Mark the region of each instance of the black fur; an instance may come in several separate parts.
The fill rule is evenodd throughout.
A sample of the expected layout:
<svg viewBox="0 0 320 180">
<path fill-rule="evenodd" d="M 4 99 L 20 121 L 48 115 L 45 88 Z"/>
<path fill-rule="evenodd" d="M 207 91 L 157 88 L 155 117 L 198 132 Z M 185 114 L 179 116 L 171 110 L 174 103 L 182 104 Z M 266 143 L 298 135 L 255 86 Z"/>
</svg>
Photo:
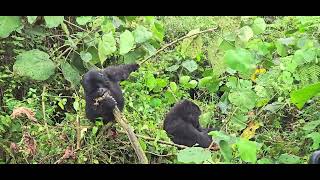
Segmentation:
<svg viewBox="0 0 320 180">
<path fill-rule="evenodd" d="M 199 117 L 201 114 L 201 110 L 197 105 L 192 102 L 187 100 L 183 100 L 175 105 L 166 116 L 164 122 L 164 129 L 169 135 L 169 136 L 174 143 L 191 147 L 197 143 L 202 147 L 207 148 L 211 144 L 212 140 L 208 133 L 215 128 L 201 128 L 199 121 Z"/>
<path fill-rule="evenodd" d="M 311 156 L 309 160 L 309 164 L 320 164 L 320 149 L 319 151 L 315 151 Z"/>
<path fill-rule="evenodd" d="M 98 106 L 94 106 L 95 99 L 102 96 L 106 90 L 109 90 L 110 95 L 116 100 L 119 110 L 122 111 L 124 107 L 124 99 L 120 85 L 120 81 L 126 80 L 129 76 L 131 72 L 135 71 L 139 68 L 139 64 L 130 64 L 126 65 L 110 66 L 101 71 L 93 70 L 86 73 L 83 78 L 82 84 L 84 88 L 86 104 L 86 115 L 88 119 L 94 121 L 97 117 L 102 117 L 103 121 L 106 122 L 113 121 L 114 119 L 113 110 L 116 104 L 111 98 L 107 98 L 104 100 L 100 101 Z"/>
</svg>

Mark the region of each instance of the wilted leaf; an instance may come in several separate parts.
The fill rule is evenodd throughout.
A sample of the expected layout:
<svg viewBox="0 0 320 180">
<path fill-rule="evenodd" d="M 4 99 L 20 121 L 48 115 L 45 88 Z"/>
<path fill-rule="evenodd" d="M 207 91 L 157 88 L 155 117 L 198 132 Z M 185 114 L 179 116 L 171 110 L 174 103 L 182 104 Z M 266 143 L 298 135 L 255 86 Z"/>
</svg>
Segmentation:
<svg viewBox="0 0 320 180">
<path fill-rule="evenodd" d="M 260 126 L 260 124 L 259 123 L 255 121 L 251 121 L 248 126 L 243 132 L 241 136 L 241 138 L 248 139 L 248 140 L 254 137 L 255 136 L 255 132 Z"/>
<path fill-rule="evenodd" d="M 23 117 L 24 115 L 27 116 L 28 119 L 34 122 L 37 122 L 37 119 L 35 118 L 35 114 L 31 109 L 24 107 L 17 107 L 19 108 L 15 108 L 12 113 L 11 115 L 12 119 L 15 119 L 19 117 Z"/>
<path fill-rule="evenodd" d="M 32 79 L 42 81 L 47 79 L 52 75 L 54 74 L 55 66 L 53 62 L 49 59 L 49 55 L 48 54 L 37 49 L 27 51 L 20 54 L 16 57 L 16 61 L 13 67 L 14 72 L 22 76 L 24 76 L 32 78 Z"/>
</svg>

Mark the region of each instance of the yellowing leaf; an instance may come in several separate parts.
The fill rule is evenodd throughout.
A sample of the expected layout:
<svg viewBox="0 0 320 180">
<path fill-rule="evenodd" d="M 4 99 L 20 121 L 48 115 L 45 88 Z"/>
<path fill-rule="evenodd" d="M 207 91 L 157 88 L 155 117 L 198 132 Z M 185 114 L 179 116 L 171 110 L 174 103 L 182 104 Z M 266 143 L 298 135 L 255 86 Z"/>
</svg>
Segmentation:
<svg viewBox="0 0 320 180">
<path fill-rule="evenodd" d="M 257 122 L 253 121 L 251 122 L 250 122 L 248 126 L 243 132 L 241 136 L 241 137 L 249 140 L 249 138 L 250 140 L 253 136 L 254 138 L 255 132 L 260 126 L 261 125 Z"/>
<path fill-rule="evenodd" d="M 258 75 L 266 73 L 266 69 L 262 68 L 257 68 L 253 74 L 251 76 L 251 80 L 254 81 L 255 81 L 258 76 Z"/>
</svg>

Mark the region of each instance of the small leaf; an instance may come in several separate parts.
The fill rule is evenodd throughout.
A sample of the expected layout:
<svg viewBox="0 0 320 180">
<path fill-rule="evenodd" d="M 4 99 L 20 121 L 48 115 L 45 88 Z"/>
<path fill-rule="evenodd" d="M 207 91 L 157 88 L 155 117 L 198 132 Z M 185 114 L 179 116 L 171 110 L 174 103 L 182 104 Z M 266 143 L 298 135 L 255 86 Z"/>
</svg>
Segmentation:
<svg viewBox="0 0 320 180">
<path fill-rule="evenodd" d="M 45 22 L 46 22 L 46 26 L 49 28 L 54 28 L 59 26 L 64 20 L 64 16 L 44 16 Z"/>
<path fill-rule="evenodd" d="M 91 21 L 92 20 L 92 16 L 80 16 L 76 18 L 76 22 L 80 25 L 84 25 Z"/>
<path fill-rule="evenodd" d="M 179 83 L 183 84 L 187 84 L 189 82 L 190 78 L 190 76 L 181 76 L 179 79 Z"/>
<path fill-rule="evenodd" d="M 266 24 L 263 18 L 256 18 L 254 21 L 252 26 L 251 26 L 253 31 L 256 35 L 260 34 L 264 32 L 266 28 Z"/>
<path fill-rule="evenodd" d="M 90 52 L 81 51 L 80 54 L 81 59 L 86 62 L 89 62 L 92 58 L 92 56 Z"/>
<path fill-rule="evenodd" d="M 253 32 L 251 28 L 249 26 L 246 26 L 242 27 L 239 31 L 239 32 L 238 36 L 240 40 L 244 42 L 248 42 L 253 36 Z"/>
<path fill-rule="evenodd" d="M 202 163 L 207 160 L 210 160 L 211 158 L 211 152 L 208 150 L 203 148 L 197 147 L 190 147 L 192 148 L 187 148 L 178 152 L 177 157 L 178 161 L 184 163 L 194 163 L 198 164 Z"/>
<path fill-rule="evenodd" d="M 80 107 L 79 102 L 77 99 L 75 102 L 74 100 L 73 107 L 77 112 L 79 109 L 79 105 Z"/>
<path fill-rule="evenodd" d="M 152 37 L 152 33 L 149 31 L 143 26 L 139 25 L 133 32 L 133 35 L 136 43 L 142 43 L 148 40 Z"/>
<path fill-rule="evenodd" d="M 127 53 L 134 47 L 135 43 L 134 38 L 131 32 L 127 30 L 126 31 L 120 34 L 120 55 L 123 55 Z"/>
<path fill-rule="evenodd" d="M 175 64 L 175 65 L 169 67 L 165 70 L 172 72 L 178 70 L 180 66 Z"/>
<path fill-rule="evenodd" d="M 38 16 L 27 16 L 28 23 L 31 24 L 32 24 L 36 21 L 37 17 Z"/>
<path fill-rule="evenodd" d="M 49 59 L 49 55 L 48 54 L 37 49 L 27 51 L 20 54 L 16 57 L 16 61 L 14 65 L 13 66 L 13 71 L 19 75 L 29 77 L 35 80 L 44 81 L 42 80 L 47 80 L 50 76 L 54 74 L 55 68 L 55 64 Z"/>
<path fill-rule="evenodd" d="M 179 89 L 178 88 L 175 82 L 170 82 L 170 90 L 171 88 L 172 92 L 175 92 Z"/>
<path fill-rule="evenodd" d="M 18 29 L 21 25 L 21 21 L 19 16 L 0 16 L 0 36 L 1 38 L 5 38 L 9 36 L 12 32 Z"/>
<path fill-rule="evenodd" d="M 197 86 L 198 82 L 196 80 L 192 80 L 189 82 L 190 88 L 195 88 Z"/>
<path fill-rule="evenodd" d="M 198 64 L 193 60 L 186 60 L 188 61 L 184 61 L 182 64 L 182 66 L 186 68 L 189 72 L 193 72 L 193 71 L 197 70 L 198 66 Z"/>
</svg>

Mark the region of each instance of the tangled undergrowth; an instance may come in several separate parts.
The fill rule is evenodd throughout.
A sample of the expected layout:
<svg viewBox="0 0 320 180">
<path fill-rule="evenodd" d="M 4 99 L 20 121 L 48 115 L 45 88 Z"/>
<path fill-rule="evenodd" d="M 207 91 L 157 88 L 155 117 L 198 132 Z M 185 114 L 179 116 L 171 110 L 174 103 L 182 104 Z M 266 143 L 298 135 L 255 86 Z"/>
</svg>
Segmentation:
<svg viewBox="0 0 320 180">
<path fill-rule="evenodd" d="M 320 147 L 320 103 L 319 99 L 320 79 L 319 17 L 188 17 L 184 17 L 88 16 L 77 17 L 61 16 L 0 16 L 0 163 L 73 163 L 113 164 L 118 163 L 139 163 L 137 158 L 124 131 L 116 124 L 118 131 L 116 135 L 110 131 L 102 132 L 103 122 L 90 123 L 85 116 L 83 90 L 80 82 L 83 74 L 91 68 L 103 68 L 109 65 L 137 62 L 151 56 L 137 72 L 132 73 L 129 79 L 121 83 L 126 101 L 123 113 L 133 128 L 151 164 L 171 163 L 306 163 L 311 153 Z M 203 126 L 213 126 L 221 129 L 210 133 L 219 146 L 219 150 L 213 151 L 197 147 L 180 149 L 170 141 L 162 126 L 164 116 L 175 103 L 182 99 L 191 99 L 201 107 L 202 113 L 200 121 Z M 217 31 L 187 38 L 156 54 L 157 50 L 180 37 L 214 27 Z"/>
</svg>

